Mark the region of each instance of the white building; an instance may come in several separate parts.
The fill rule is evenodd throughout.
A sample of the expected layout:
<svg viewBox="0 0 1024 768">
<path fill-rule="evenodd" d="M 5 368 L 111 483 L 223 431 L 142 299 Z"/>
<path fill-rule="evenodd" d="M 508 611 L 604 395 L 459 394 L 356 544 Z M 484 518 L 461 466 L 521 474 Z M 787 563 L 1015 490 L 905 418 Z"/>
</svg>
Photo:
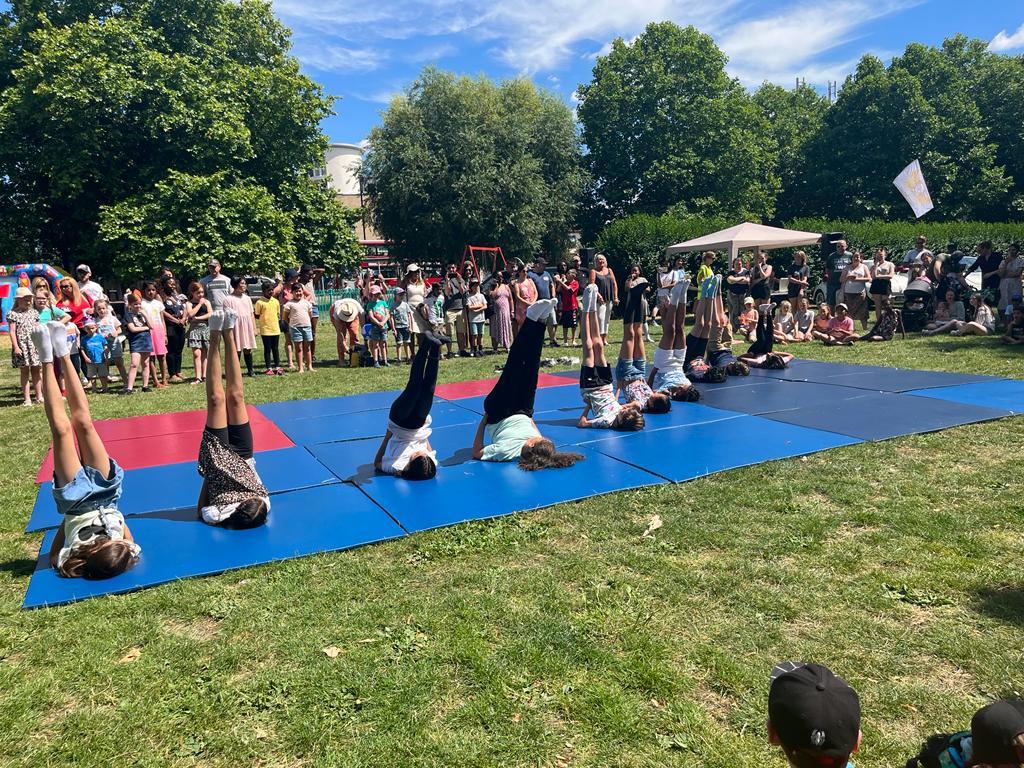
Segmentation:
<svg viewBox="0 0 1024 768">
<path fill-rule="evenodd" d="M 344 205 L 351 208 L 365 208 L 367 204 L 363 191 L 359 172 L 365 148 L 358 145 L 342 143 L 331 143 L 325 155 L 324 165 L 313 170 L 309 175 L 315 179 L 324 179 Z M 376 240 L 378 237 L 369 224 L 368 216 L 364 215 L 362 220 L 356 224 L 357 235 L 362 240 Z"/>
</svg>

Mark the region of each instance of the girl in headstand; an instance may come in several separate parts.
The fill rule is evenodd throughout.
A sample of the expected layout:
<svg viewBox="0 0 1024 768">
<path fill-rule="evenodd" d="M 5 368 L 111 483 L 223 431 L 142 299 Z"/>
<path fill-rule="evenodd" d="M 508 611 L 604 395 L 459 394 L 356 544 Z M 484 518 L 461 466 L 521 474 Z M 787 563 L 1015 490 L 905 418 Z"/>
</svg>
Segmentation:
<svg viewBox="0 0 1024 768">
<path fill-rule="evenodd" d="M 669 294 L 663 320 L 663 333 L 659 346 L 655 349 L 653 365 L 648 377 L 648 382 L 655 391 L 666 394 L 673 400 L 679 402 L 698 402 L 701 394 L 691 383 L 685 373 L 684 366 L 686 351 L 685 318 L 686 312 L 686 293 L 689 287 L 689 281 L 684 279 L 673 286 Z"/>
<path fill-rule="evenodd" d="M 752 366 L 777 369 L 785 368 L 794 356 L 790 353 L 773 351 L 775 336 L 774 316 L 777 304 L 770 302 L 759 306 L 758 310 L 759 314 L 756 339 L 746 353 L 740 356 L 740 360 Z"/>
<path fill-rule="evenodd" d="M 209 319 L 209 343 L 206 380 L 207 418 L 199 450 L 198 471 L 204 479 L 197 506 L 202 520 L 209 524 L 232 529 L 245 529 L 257 527 L 265 523 L 270 509 L 269 493 L 256 472 L 253 454 L 253 437 L 245 402 L 243 381 L 233 329 L 237 318 L 233 309 L 213 311 Z M 226 380 L 226 395 L 221 383 L 222 371 L 220 348 L 223 342 L 225 356 L 223 370 Z"/>
<path fill-rule="evenodd" d="M 635 404 L 643 412 L 659 414 L 668 412 L 671 407 L 671 399 L 667 393 L 653 391 L 647 381 L 642 305 L 644 292 L 647 288 L 647 280 L 639 276 L 638 267 L 635 276 L 627 283 L 628 291 L 623 319 L 623 338 L 620 348 L 615 372 L 616 386 L 616 394 L 622 390 L 626 404 Z"/>
<path fill-rule="evenodd" d="M 607 428 L 625 431 L 634 431 L 644 428 L 645 422 L 639 401 L 622 405 L 618 402 L 617 394 L 613 387 L 612 373 L 605 357 L 597 306 L 601 298 L 597 285 L 591 284 L 585 289 L 582 299 L 583 320 L 586 330 L 584 337 L 584 355 L 580 372 L 580 389 L 581 397 L 586 406 L 578 421 L 578 426 L 582 428 Z"/>
<path fill-rule="evenodd" d="M 436 476 L 437 466 L 436 453 L 429 444 L 431 418 L 430 411 L 433 401 L 440 359 L 440 349 L 443 344 L 451 344 L 450 340 L 427 329 L 421 335 L 421 343 L 411 364 L 409 380 L 404 390 L 392 404 L 389 414 L 388 428 L 374 459 L 374 465 L 377 470 L 408 480 L 429 480 Z"/>
<path fill-rule="evenodd" d="M 54 467 L 53 496 L 58 510 L 65 518 L 54 539 L 49 555 L 51 565 L 60 576 L 102 579 L 120 575 L 136 563 L 141 552 L 117 507 L 122 487 L 123 471 L 107 452 L 93 425 L 87 399 L 79 377 L 66 376 L 66 396 L 71 414 L 70 421 L 64 410 L 61 392 L 54 370 L 54 361 L 59 359 L 66 370 L 72 370 L 66 326 L 58 321 L 33 327 L 31 334 L 42 368 L 43 401 L 53 440 Z"/>
<path fill-rule="evenodd" d="M 578 453 L 556 452 L 553 442 L 541 436 L 532 418 L 539 373 L 540 361 L 548 319 L 554 311 L 555 300 L 539 300 L 525 308 L 524 321 L 513 342 L 500 378 L 484 402 L 484 415 L 478 426 L 473 447 L 473 458 L 488 461 L 518 461 L 520 468 L 527 471 L 549 468 L 570 467 L 583 457 Z M 490 439 L 490 444 L 484 446 L 485 436 Z"/>
<path fill-rule="evenodd" d="M 684 370 L 690 380 L 717 383 L 725 380 L 726 374 L 725 369 L 709 364 L 705 359 L 712 331 L 718 326 L 723 325 L 724 312 L 720 313 L 721 302 L 716 305 L 714 300 L 720 291 L 721 275 L 712 275 L 702 282 L 700 297 L 694 304 L 694 326 L 686 338 L 686 348 L 684 358 Z"/>
</svg>

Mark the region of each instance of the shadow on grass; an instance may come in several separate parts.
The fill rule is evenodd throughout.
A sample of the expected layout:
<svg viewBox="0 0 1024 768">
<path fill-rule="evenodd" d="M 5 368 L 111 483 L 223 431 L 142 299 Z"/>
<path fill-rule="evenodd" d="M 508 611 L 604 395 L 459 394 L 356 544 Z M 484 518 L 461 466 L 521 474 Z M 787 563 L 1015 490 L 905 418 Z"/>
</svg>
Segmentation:
<svg viewBox="0 0 1024 768">
<path fill-rule="evenodd" d="M 20 558 L 10 561 L 0 562 L 0 573 L 8 574 L 14 578 L 27 578 L 31 576 L 37 568 L 38 559 Z"/>
<path fill-rule="evenodd" d="M 977 610 L 993 618 L 1009 623 L 1024 626 L 1024 587 L 1018 586 L 1005 585 L 997 587 L 983 587 L 974 592 L 974 605 Z"/>
</svg>

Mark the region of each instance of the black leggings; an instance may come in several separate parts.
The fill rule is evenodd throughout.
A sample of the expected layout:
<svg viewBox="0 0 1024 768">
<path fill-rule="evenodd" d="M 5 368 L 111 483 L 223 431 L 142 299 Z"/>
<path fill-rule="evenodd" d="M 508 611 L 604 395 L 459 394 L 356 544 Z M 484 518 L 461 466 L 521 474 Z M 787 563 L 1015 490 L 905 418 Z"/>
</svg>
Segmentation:
<svg viewBox="0 0 1024 768">
<path fill-rule="evenodd" d="M 252 458 L 254 451 L 253 435 L 249 421 L 245 423 L 236 425 L 232 424 L 217 429 L 206 426 L 204 431 L 215 437 L 219 442 L 241 458 L 246 459 Z"/>
<path fill-rule="evenodd" d="M 540 368 L 540 358 L 543 348 L 546 324 L 527 318 L 512 343 L 505 366 L 498 381 L 483 403 L 488 424 L 495 424 L 511 416 L 520 414 L 532 417 Z"/>
<path fill-rule="evenodd" d="M 243 350 L 239 350 L 239 358 L 244 360 L 249 376 L 253 374 L 253 353 L 251 349 L 245 349 Z"/>
<path fill-rule="evenodd" d="M 767 355 L 773 351 L 774 339 L 774 332 L 773 313 L 769 312 L 761 312 L 759 316 L 757 328 L 757 336 L 756 341 L 752 344 L 747 353 L 749 355 L 756 356 Z"/>
<path fill-rule="evenodd" d="M 440 360 L 439 346 L 428 342 L 420 345 L 411 365 L 409 379 L 404 390 L 392 404 L 389 415 L 390 420 L 398 426 L 407 429 L 419 429 L 424 425 L 430 412 L 434 396 Z"/>
<path fill-rule="evenodd" d="M 581 365 L 579 385 L 581 390 L 593 389 L 613 383 L 613 378 L 610 366 L 604 366 L 594 367 Z"/>
<path fill-rule="evenodd" d="M 261 338 L 263 346 L 263 351 L 265 366 L 267 369 L 280 367 L 279 350 L 279 343 L 280 335 L 262 335 Z"/>
<path fill-rule="evenodd" d="M 168 323 L 167 326 L 167 359 L 168 376 L 180 375 L 182 364 L 182 354 L 185 342 L 185 336 L 184 327 Z"/>
<path fill-rule="evenodd" d="M 695 359 L 704 357 L 708 344 L 708 338 L 695 336 L 693 333 L 688 333 L 686 343 L 686 349 L 684 359 L 684 366 L 688 366 Z"/>
<path fill-rule="evenodd" d="M 627 295 L 625 307 L 623 314 L 623 321 L 624 327 L 634 324 L 642 323 L 644 319 L 643 298 L 648 285 L 646 282 L 632 287 Z"/>
</svg>

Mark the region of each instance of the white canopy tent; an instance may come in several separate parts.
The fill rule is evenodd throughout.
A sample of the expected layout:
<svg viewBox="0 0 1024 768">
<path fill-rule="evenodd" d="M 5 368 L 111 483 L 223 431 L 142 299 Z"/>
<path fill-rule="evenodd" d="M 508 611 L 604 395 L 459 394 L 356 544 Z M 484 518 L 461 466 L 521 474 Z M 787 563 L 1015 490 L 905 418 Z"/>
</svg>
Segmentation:
<svg viewBox="0 0 1024 768">
<path fill-rule="evenodd" d="M 730 260 L 735 257 L 740 249 L 758 248 L 765 250 L 816 244 L 821 240 L 821 234 L 773 227 L 748 222 L 695 239 L 667 247 L 665 253 L 669 255 L 688 251 L 729 250 Z"/>
</svg>

